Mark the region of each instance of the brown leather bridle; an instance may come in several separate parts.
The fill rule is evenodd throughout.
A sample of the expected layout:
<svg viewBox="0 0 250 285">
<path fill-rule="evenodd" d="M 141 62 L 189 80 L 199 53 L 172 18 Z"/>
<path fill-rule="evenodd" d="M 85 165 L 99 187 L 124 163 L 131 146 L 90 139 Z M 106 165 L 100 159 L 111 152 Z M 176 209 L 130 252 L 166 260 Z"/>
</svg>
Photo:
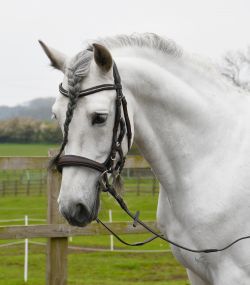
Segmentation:
<svg viewBox="0 0 250 285">
<path fill-rule="evenodd" d="M 225 250 L 241 240 L 250 238 L 250 236 L 242 237 L 234 241 L 223 248 L 219 249 L 204 249 L 198 250 L 189 248 L 181 245 L 166 238 L 148 226 L 139 219 L 139 211 L 137 211 L 135 215 L 130 212 L 126 204 L 120 195 L 116 191 L 114 185 L 117 178 L 121 173 L 124 166 L 126 156 L 124 156 L 122 148 L 122 143 L 126 133 L 127 136 L 128 150 L 130 149 L 132 137 L 131 126 L 128 114 L 127 103 L 122 91 L 121 79 L 115 61 L 113 64 L 113 70 L 114 84 L 103 84 L 80 91 L 79 97 L 83 97 L 103 91 L 108 90 L 116 90 L 115 115 L 111 148 L 110 152 L 106 160 L 102 163 L 90 159 L 85 157 L 74 155 L 61 155 L 55 162 L 58 171 L 62 172 L 63 167 L 68 167 L 72 166 L 79 167 L 79 166 L 93 169 L 100 172 L 99 183 L 99 187 L 105 192 L 109 192 L 114 197 L 121 207 L 133 220 L 133 226 L 135 227 L 138 223 L 154 235 L 143 242 L 129 243 L 123 240 L 98 218 L 96 220 L 97 222 L 102 224 L 106 229 L 120 241 L 125 244 L 131 246 L 138 246 L 143 245 L 157 238 L 159 238 L 171 244 L 184 250 L 196 253 L 206 253 L 217 252 Z M 69 98 L 68 91 L 63 88 L 61 83 L 59 87 L 60 94 Z M 108 176 L 109 174 L 112 176 L 111 183 Z M 117 153 L 119 157 L 117 160 Z"/>
<path fill-rule="evenodd" d="M 100 85 L 80 91 L 79 97 L 83 97 L 88 96 L 95 93 L 107 90 L 116 90 L 115 115 L 111 148 L 110 152 L 106 160 L 102 163 L 95 161 L 85 157 L 74 155 L 64 155 L 60 157 L 56 163 L 58 169 L 61 173 L 63 167 L 74 166 L 79 166 L 91 168 L 102 173 L 103 177 L 105 172 L 105 174 L 116 172 L 117 175 L 120 174 L 124 166 L 125 161 L 125 157 L 123 153 L 122 146 L 122 141 L 127 133 L 127 138 L 128 150 L 130 149 L 132 136 L 131 127 L 127 109 L 127 103 L 126 99 L 123 95 L 121 83 L 121 79 L 117 68 L 115 62 L 113 65 L 113 70 L 114 84 L 106 84 Z M 63 88 L 61 83 L 59 89 L 60 93 L 68 98 L 68 91 Z M 117 162 L 117 154 L 120 156 Z"/>
</svg>

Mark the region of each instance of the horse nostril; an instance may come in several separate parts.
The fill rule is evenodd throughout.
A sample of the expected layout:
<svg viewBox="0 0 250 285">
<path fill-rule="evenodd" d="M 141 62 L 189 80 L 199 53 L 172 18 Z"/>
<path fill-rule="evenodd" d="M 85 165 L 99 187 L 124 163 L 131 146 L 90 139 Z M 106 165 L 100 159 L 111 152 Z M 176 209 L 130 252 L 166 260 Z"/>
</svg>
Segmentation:
<svg viewBox="0 0 250 285">
<path fill-rule="evenodd" d="M 89 219 L 89 217 L 90 215 L 88 210 L 83 204 L 79 203 L 75 205 L 77 206 L 76 207 L 75 212 L 73 218 L 78 224 L 82 224 L 82 225 L 86 224 L 86 223 Z"/>
<path fill-rule="evenodd" d="M 84 204 L 79 203 L 75 204 L 73 203 L 68 207 L 60 207 L 60 211 L 61 213 L 71 225 L 76 226 L 83 227 L 90 223 L 93 219 L 91 216 L 91 214 L 88 209 Z"/>
</svg>

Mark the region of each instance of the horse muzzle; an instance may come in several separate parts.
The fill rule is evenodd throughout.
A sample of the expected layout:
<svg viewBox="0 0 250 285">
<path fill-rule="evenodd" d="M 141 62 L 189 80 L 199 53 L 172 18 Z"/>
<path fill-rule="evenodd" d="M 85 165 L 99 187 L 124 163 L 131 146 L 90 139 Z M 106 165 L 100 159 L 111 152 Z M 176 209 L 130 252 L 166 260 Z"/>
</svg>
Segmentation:
<svg viewBox="0 0 250 285">
<path fill-rule="evenodd" d="M 98 197 L 94 204 L 94 205 L 91 211 L 82 203 L 79 201 L 75 203 L 72 203 L 66 206 L 64 205 L 61 206 L 59 202 L 59 209 L 61 213 L 68 222 L 70 225 L 74 226 L 83 227 L 90 223 L 97 218 L 99 207 L 100 202 L 99 201 L 99 197 Z"/>
</svg>

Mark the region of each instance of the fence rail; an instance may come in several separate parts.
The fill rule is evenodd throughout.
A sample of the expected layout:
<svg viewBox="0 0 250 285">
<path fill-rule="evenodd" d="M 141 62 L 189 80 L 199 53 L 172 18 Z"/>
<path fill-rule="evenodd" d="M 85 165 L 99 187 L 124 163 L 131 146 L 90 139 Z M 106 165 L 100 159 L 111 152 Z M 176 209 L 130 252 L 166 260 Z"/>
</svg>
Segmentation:
<svg viewBox="0 0 250 285">
<path fill-rule="evenodd" d="M 65 224 L 36 225 L 22 226 L 0 226 L 0 239 L 14 239 L 37 238 L 53 238 L 58 237 L 81 236 L 106 235 L 111 235 L 108 231 L 99 224 L 93 223 L 84 228 L 75 227 Z M 133 227 L 132 223 L 128 222 L 114 222 L 112 223 L 106 223 L 109 227 L 113 229 L 117 234 L 136 234 L 147 233 L 143 227 L 139 225 L 135 228 Z M 151 227 L 155 227 L 155 223 L 150 221 L 146 223 Z"/>
<path fill-rule="evenodd" d="M 98 224 L 94 223 L 84 228 L 73 227 L 66 224 L 64 220 L 57 210 L 57 198 L 59 193 L 60 183 L 60 175 L 54 170 L 49 170 L 47 175 L 48 199 L 48 206 L 47 225 L 11 226 L 7 226 L 0 227 L 0 239 L 12 239 L 35 238 L 40 237 L 47 238 L 47 249 L 46 278 L 47 285 L 67 285 L 67 263 L 68 237 L 75 236 L 105 234 L 103 235 L 110 234 Z M 0 169 L 7 171 L 12 170 L 40 169 L 47 168 L 49 158 L 43 157 L 0 157 Z M 145 233 L 145 229 L 138 225 L 137 227 L 132 229 L 131 223 L 123 222 L 121 223 L 112 223 L 111 227 L 119 234 L 130 234 L 133 230 L 133 233 Z M 131 168 L 139 169 L 140 168 L 149 168 L 147 162 L 142 158 L 138 156 L 132 156 L 127 159 L 125 166 L 126 169 Z M 148 225 L 155 226 L 152 222 Z"/>
</svg>

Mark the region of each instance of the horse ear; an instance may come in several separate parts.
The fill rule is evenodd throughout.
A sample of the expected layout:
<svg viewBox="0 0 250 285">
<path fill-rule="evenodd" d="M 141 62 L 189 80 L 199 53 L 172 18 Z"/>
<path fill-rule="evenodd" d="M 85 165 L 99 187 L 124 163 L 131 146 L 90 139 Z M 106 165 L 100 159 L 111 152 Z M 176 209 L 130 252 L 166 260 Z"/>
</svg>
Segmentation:
<svg viewBox="0 0 250 285">
<path fill-rule="evenodd" d="M 50 62 L 51 66 L 57 69 L 62 71 L 64 74 L 66 67 L 66 61 L 67 57 L 65 55 L 58 51 L 45 45 L 45 43 L 40 40 L 39 39 L 39 44 L 40 44 L 45 53 L 48 57 L 50 60 Z"/>
<path fill-rule="evenodd" d="M 94 43 L 93 45 L 94 49 L 94 59 L 96 63 L 104 72 L 108 72 L 111 69 L 112 65 L 113 62 L 112 57 L 110 53 L 107 48 L 99 44 Z"/>
</svg>

